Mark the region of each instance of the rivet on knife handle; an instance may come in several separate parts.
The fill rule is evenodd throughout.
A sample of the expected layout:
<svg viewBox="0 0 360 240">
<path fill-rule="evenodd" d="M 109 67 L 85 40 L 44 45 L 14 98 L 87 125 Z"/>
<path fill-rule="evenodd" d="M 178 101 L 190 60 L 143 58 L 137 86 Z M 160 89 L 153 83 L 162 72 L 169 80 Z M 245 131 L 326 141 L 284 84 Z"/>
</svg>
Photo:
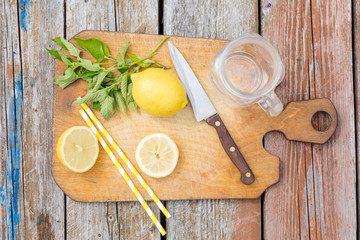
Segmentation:
<svg viewBox="0 0 360 240">
<path fill-rule="evenodd" d="M 255 179 L 253 174 L 251 170 L 245 160 L 228 131 L 226 127 L 218 114 L 216 114 L 211 117 L 207 119 L 206 120 L 207 123 L 215 128 L 218 134 L 220 140 L 225 151 L 232 161 L 240 171 L 241 175 L 241 180 L 244 184 L 249 185 L 253 183 Z"/>
</svg>

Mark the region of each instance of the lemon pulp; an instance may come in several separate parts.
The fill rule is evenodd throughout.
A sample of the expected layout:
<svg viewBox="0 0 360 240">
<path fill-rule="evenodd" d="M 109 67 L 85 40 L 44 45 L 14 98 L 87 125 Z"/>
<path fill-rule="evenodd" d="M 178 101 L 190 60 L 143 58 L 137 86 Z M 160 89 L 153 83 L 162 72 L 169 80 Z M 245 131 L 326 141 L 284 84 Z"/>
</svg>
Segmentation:
<svg viewBox="0 0 360 240">
<path fill-rule="evenodd" d="M 149 135 L 142 139 L 138 146 L 136 150 L 136 159 L 139 166 L 143 172 L 152 177 L 159 178 L 167 176 L 171 174 L 174 170 L 177 164 L 179 156 L 179 152 L 177 147 L 175 143 L 171 138 L 164 134 L 157 133 Z"/>
<path fill-rule="evenodd" d="M 99 151 L 99 147 L 97 139 L 89 128 L 84 126 L 76 126 L 70 128 L 64 132 L 61 136 L 58 141 L 57 148 L 57 154 L 62 164 L 72 171 L 77 172 L 83 172 L 87 171 L 92 168 L 96 161 L 98 157 Z"/>
</svg>

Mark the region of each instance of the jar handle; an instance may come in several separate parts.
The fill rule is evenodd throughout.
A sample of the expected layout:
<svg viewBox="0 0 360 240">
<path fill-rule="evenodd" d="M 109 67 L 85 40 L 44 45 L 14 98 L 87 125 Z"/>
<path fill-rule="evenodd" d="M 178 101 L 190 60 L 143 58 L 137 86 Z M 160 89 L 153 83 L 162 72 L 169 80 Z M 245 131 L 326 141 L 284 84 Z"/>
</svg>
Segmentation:
<svg viewBox="0 0 360 240">
<path fill-rule="evenodd" d="M 275 93 L 274 90 L 263 97 L 258 101 L 258 103 L 263 110 L 269 115 L 273 117 L 278 115 L 282 112 L 283 108 L 283 104 Z"/>
</svg>

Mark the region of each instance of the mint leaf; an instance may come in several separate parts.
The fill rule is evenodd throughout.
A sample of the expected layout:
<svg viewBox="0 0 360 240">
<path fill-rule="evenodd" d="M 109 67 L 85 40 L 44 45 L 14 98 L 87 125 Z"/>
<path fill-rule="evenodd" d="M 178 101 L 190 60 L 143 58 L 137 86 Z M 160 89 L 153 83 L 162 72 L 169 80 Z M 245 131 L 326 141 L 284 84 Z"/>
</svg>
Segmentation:
<svg viewBox="0 0 360 240">
<path fill-rule="evenodd" d="M 126 52 L 130 44 L 130 42 L 128 41 L 124 43 L 121 47 L 118 53 L 118 58 L 123 61 L 125 60 L 125 58 Z"/>
<path fill-rule="evenodd" d="M 132 60 L 129 58 L 124 60 L 126 64 L 128 67 L 132 65 L 133 64 L 133 60 Z"/>
<path fill-rule="evenodd" d="M 123 97 L 126 98 L 127 92 L 127 85 L 128 75 L 126 71 L 122 76 L 120 84 L 121 92 Z"/>
<path fill-rule="evenodd" d="M 128 65 L 128 60 L 132 61 L 130 60 L 132 59 L 126 59 L 127 62 L 126 63 L 122 61 L 117 63 L 116 66 L 117 67 L 119 72 L 122 73 L 124 73 L 129 69 L 130 65 L 129 63 Z"/>
<path fill-rule="evenodd" d="M 130 75 L 134 73 L 140 72 L 139 71 L 141 67 L 139 66 L 137 66 L 133 68 L 129 74 Z"/>
<path fill-rule="evenodd" d="M 109 49 L 108 48 L 105 43 L 102 42 L 102 49 L 106 57 L 109 57 L 110 55 Z"/>
<path fill-rule="evenodd" d="M 118 104 L 120 111 L 124 114 L 126 114 L 126 109 L 125 100 L 122 95 L 120 91 L 119 91 L 120 89 L 114 91 L 114 96 L 117 104 Z"/>
<path fill-rule="evenodd" d="M 110 71 L 108 71 L 107 77 L 112 78 L 114 78 L 114 74 Z"/>
<path fill-rule="evenodd" d="M 97 75 L 99 73 L 97 71 L 93 71 L 85 70 L 82 74 L 78 75 L 83 78 L 90 77 Z"/>
<path fill-rule="evenodd" d="M 129 106 L 129 103 L 134 102 L 134 100 L 132 96 L 132 95 L 128 96 L 126 98 L 126 102 Z"/>
<path fill-rule="evenodd" d="M 155 61 L 145 58 L 142 57 L 135 54 L 128 53 L 127 55 L 130 57 L 133 62 L 133 64 L 136 64 L 140 66 L 145 68 L 150 66 L 151 64 L 155 63 Z"/>
<path fill-rule="evenodd" d="M 56 37 L 58 38 L 51 39 L 51 40 L 63 48 L 67 50 L 66 46 L 64 45 L 61 39 L 63 38 L 61 37 Z"/>
<path fill-rule="evenodd" d="M 91 80 L 89 83 L 90 90 L 91 89 L 93 89 L 97 81 L 98 75 L 95 75 Z"/>
<path fill-rule="evenodd" d="M 128 95 L 126 98 L 126 102 L 128 106 L 136 112 L 137 112 L 137 105 L 134 100 L 132 96 L 133 95 Z"/>
<path fill-rule="evenodd" d="M 62 76 L 58 76 L 56 79 L 58 80 L 54 83 L 60 86 L 61 88 L 65 88 L 70 84 L 77 80 L 78 78 L 77 74 L 76 74 L 72 68 L 67 68 Z"/>
<path fill-rule="evenodd" d="M 93 104 L 92 108 L 99 111 L 101 110 L 101 106 L 100 102 L 93 102 Z"/>
<path fill-rule="evenodd" d="M 47 48 L 45 49 L 53 56 L 58 59 L 62 61 L 61 56 L 64 55 L 61 51 L 56 50 L 52 50 Z"/>
<path fill-rule="evenodd" d="M 137 54 L 128 53 L 127 55 L 129 56 L 133 63 L 134 62 L 139 61 L 140 60 L 139 56 L 135 55 Z"/>
<path fill-rule="evenodd" d="M 131 83 L 129 84 L 128 84 L 127 88 L 128 88 L 127 92 L 127 96 L 131 96 L 132 94 L 132 88 L 133 84 Z"/>
<path fill-rule="evenodd" d="M 90 84 L 93 78 L 91 77 L 82 77 L 83 81 L 84 80 L 89 84 Z"/>
<path fill-rule="evenodd" d="M 73 38 L 79 46 L 85 49 L 86 50 L 95 58 L 100 62 L 101 61 L 106 57 L 110 56 L 108 47 L 101 41 L 97 39 L 92 38 L 90 39 L 85 39 Z"/>
<path fill-rule="evenodd" d="M 69 68 L 73 62 L 74 61 L 70 58 L 65 56 L 66 55 L 61 55 L 61 59 L 63 63 L 64 62 Z"/>
<path fill-rule="evenodd" d="M 131 102 L 128 104 L 130 108 L 134 110 L 136 113 L 137 111 L 137 105 L 134 101 L 132 102 Z"/>
<path fill-rule="evenodd" d="M 61 51 L 48 49 L 46 47 L 46 49 L 50 54 L 64 63 L 68 66 L 70 66 L 73 61 L 72 59 L 65 56 Z"/>
<path fill-rule="evenodd" d="M 113 84 L 115 85 L 119 85 L 121 81 L 122 76 L 121 75 L 117 77 L 114 77 L 113 80 Z"/>
<path fill-rule="evenodd" d="M 102 82 L 104 84 L 109 86 L 110 85 L 116 86 L 115 85 L 114 83 L 113 85 L 113 81 L 115 79 L 107 76 L 106 76 Z"/>
<path fill-rule="evenodd" d="M 84 97 L 73 102 L 73 104 L 79 104 L 90 101 L 96 102 L 97 101 L 101 102 L 104 101 L 107 96 L 107 89 L 103 89 L 95 91 L 94 89 L 90 89 Z"/>
<path fill-rule="evenodd" d="M 106 98 L 102 101 L 101 102 L 101 108 L 100 112 L 105 119 L 109 118 L 110 117 L 114 114 L 115 106 L 115 102 L 114 98 L 110 96 L 106 96 Z"/>
<path fill-rule="evenodd" d="M 99 72 L 101 73 L 97 76 L 96 83 L 93 88 L 95 89 L 93 90 L 98 90 L 100 88 L 101 84 L 105 78 L 108 73 L 108 71 L 103 71 L 105 72 Z"/>
<path fill-rule="evenodd" d="M 161 65 L 161 64 L 154 62 L 156 63 L 151 64 L 150 67 L 157 68 L 168 69 L 171 67 L 169 66 Z"/>
<path fill-rule="evenodd" d="M 96 71 L 94 72 L 101 70 L 102 68 L 98 65 L 100 64 L 94 63 L 93 63 L 89 60 L 85 59 L 81 59 L 80 57 L 78 64 L 86 69 L 90 71 Z"/>
<path fill-rule="evenodd" d="M 62 45 L 65 49 L 69 51 L 70 55 L 71 55 L 78 58 L 80 57 L 80 50 L 78 49 L 72 44 L 65 39 L 61 37 L 60 38 L 60 39 L 63 45 Z"/>
</svg>

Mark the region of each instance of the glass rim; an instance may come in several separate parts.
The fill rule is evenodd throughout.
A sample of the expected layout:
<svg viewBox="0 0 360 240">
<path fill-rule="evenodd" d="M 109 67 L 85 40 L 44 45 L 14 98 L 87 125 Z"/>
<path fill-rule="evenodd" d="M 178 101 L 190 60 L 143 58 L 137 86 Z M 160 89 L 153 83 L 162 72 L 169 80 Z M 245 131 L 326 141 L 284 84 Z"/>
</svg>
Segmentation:
<svg viewBox="0 0 360 240">
<path fill-rule="evenodd" d="M 260 35 L 256 33 L 248 33 L 238 38 L 233 40 L 225 46 L 223 51 L 220 57 L 224 58 L 224 57 L 228 55 L 235 45 L 247 38 L 254 38 L 258 39 L 264 43 L 269 47 L 271 53 L 275 56 L 275 60 L 278 64 L 276 69 L 273 69 L 278 73 L 272 78 L 277 80 L 273 82 L 263 89 L 255 94 L 245 94 L 239 91 L 234 90 L 227 81 L 224 81 L 224 79 L 227 79 L 225 73 L 225 61 L 221 61 L 220 66 L 220 78 L 226 88 L 228 92 L 238 97 L 250 99 L 260 98 L 268 94 L 275 89 L 278 84 L 282 81 L 284 73 L 284 68 L 283 63 L 278 52 L 272 44 L 267 40 Z"/>
</svg>

